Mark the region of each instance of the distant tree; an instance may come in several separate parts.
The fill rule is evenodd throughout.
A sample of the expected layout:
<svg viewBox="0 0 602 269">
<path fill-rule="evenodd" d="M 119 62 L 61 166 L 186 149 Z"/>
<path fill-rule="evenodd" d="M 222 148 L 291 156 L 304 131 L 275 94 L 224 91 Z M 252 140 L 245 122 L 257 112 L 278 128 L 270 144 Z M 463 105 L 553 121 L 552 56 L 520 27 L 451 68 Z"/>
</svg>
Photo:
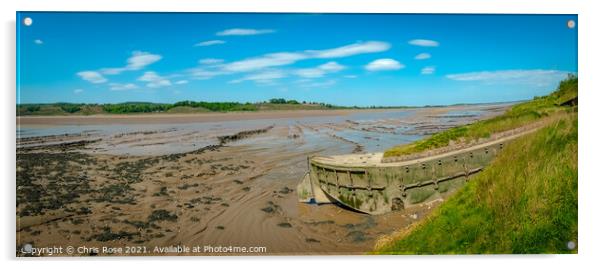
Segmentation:
<svg viewBox="0 0 602 269">
<path fill-rule="evenodd" d="M 287 101 L 283 98 L 273 98 L 269 100 L 270 103 L 275 104 L 285 104 Z"/>
<path fill-rule="evenodd" d="M 30 113 L 39 111 L 41 107 L 38 105 L 27 105 L 26 107 L 26 111 L 30 112 Z"/>
<path fill-rule="evenodd" d="M 64 112 L 71 113 L 75 113 L 81 110 L 81 105 L 79 104 L 69 104 L 65 103 L 67 104 L 60 104 L 59 106 Z"/>
</svg>

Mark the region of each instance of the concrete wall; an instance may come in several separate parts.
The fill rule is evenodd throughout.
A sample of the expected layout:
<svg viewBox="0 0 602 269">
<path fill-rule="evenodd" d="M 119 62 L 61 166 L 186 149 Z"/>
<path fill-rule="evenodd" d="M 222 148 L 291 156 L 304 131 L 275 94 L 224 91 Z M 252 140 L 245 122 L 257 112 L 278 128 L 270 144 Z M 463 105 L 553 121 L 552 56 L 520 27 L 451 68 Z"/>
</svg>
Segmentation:
<svg viewBox="0 0 602 269">
<path fill-rule="evenodd" d="M 503 143 L 492 146 L 478 148 L 471 151 L 423 162 L 419 162 L 410 165 L 379 167 L 350 167 L 329 165 L 310 160 L 310 166 L 309 179 L 314 186 L 318 186 L 332 199 L 352 209 L 371 214 L 380 214 L 396 210 L 401 210 L 410 205 L 419 203 L 427 199 L 437 192 L 443 192 L 461 186 L 471 175 L 480 171 L 493 160 L 499 151 L 503 148 Z"/>
</svg>

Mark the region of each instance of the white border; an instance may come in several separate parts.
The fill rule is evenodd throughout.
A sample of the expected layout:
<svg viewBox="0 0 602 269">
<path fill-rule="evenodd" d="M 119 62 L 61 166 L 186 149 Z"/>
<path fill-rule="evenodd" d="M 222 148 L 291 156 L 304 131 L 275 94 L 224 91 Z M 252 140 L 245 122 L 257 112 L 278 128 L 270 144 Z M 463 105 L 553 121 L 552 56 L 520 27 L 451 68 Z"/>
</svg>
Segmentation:
<svg viewBox="0 0 602 269">
<path fill-rule="evenodd" d="M 600 31 L 602 14 L 596 0 L 400 0 L 246 0 L 197 1 L 191 0 L 91 0 L 78 1 L 57 0 L 22 0 L 17 3 L 0 0 L 2 19 L 1 52 L 3 61 L 0 74 L 4 86 L 1 91 L 2 109 L 2 132 L 0 162 L 2 174 L 2 213 L 0 225 L 3 234 L 0 252 L 5 268 L 37 268 L 51 266 L 66 268 L 102 268 L 111 263 L 138 268 L 173 268 L 177 266 L 187 268 L 215 268 L 230 267 L 248 268 L 253 265 L 280 268 L 345 268 L 349 267 L 378 268 L 426 268 L 430 267 L 445 268 L 455 267 L 470 268 L 574 268 L 600 266 L 597 256 L 601 249 L 597 243 L 602 237 L 599 231 L 601 227 L 599 194 L 602 189 L 600 173 L 595 168 L 600 166 L 600 158 L 593 153 L 602 151 L 600 139 L 600 110 L 602 106 L 600 75 Z M 15 45 L 15 14 L 16 10 L 23 11 L 140 11 L 221 12 L 318 12 L 371 13 L 497 13 L 578 14 L 579 44 L 580 107 L 579 154 L 579 255 L 514 256 L 508 255 L 484 256 L 385 256 L 371 257 L 339 256 L 257 257 L 198 257 L 176 258 L 154 257 L 144 258 L 69 259 L 31 260 L 15 259 L 15 217 L 14 213 L 15 203 Z"/>
</svg>

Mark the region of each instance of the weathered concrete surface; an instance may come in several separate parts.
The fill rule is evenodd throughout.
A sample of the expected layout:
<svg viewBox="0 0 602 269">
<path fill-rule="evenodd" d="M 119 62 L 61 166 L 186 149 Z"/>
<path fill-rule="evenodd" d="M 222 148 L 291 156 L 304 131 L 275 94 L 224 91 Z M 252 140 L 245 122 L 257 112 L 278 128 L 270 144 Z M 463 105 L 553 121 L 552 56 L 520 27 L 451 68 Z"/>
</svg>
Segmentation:
<svg viewBox="0 0 602 269">
<path fill-rule="evenodd" d="M 309 158 L 309 172 L 302 181 L 298 188 L 300 201 L 323 203 L 331 200 L 345 207 L 361 212 L 375 215 L 395 211 L 402 210 L 406 207 L 423 202 L 436 192 L 442 192 L 460 187 L 468 180 L 471 175 L 479 172 L 494 159 L 508 141 L 537 130 L 538 126 L 530 128 L 511 131 L 502 136 L 498 136 L 491 140 L 454 151 L 445 152 L 441 154 L 404 160 L 400 162 L 383 162 L 383 153 L 355 154 L 324 157 L 317 156 Z"/>
</svg>

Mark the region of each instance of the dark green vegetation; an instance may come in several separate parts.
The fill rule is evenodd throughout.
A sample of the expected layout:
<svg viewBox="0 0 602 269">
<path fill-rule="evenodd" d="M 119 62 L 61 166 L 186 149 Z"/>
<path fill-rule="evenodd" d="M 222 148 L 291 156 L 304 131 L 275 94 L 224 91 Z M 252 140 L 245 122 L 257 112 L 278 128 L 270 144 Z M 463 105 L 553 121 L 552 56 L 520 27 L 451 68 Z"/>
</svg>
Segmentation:
<svg viewBox="0 0 602 269">
<path fill-rule="evenodd" d="M 101 114 L 105 113 L 112 114 L 145 113 L 191 113 L 214 112 L 249 111 L 280 110 L 304 110 L 327 109 L 342 109 L 350 107 L 335 106 L 330 104 L 290 100 L 280 98 L 276 99 L 271 99 L 265 102 L 253 103 L 225 102 L 182 101 L 171 104 L 166 104 L 142 102 L 130 102 L 115 104 L 51 103 L 53 104 L 21 104 L 17 105 L 17 116 L 40 115 L 82 115 Z"/>
<path fill-rule="evenodd" d="M 102 106 L 94 104 L 68 103 L 55 103 L 51 104 L 21 104 L 17 105 L 17 116 L 38 115 L 42 116 L 47 115 L 69 115 L 73 114 L 78 115 L 87 115 L 103 113 Z"/>
<path fill-rule="evenodd" d="M 560 82 L 558 89 L 548 96 L 540 97 L 536 97 L 532 100 L 514 106 L 502 115 L 493 118 L 454 128 L 435 134 L 429 138 L 409 144 L 397 146 L 387 150 L 384 154 L 384 157 L 390 157 L 406 155 L 447 146 L 453 141 L 469 142 L 482 138 L 488 138 L 492 134 L 509 130 L 523 126 L 562 111 L 570 111 L 574 107 L 566 105 L 575 105 L 577 102 L 577 88 L 578 81 L 577 77 L 573 75 L 569 75 L 566 79 Z"/>
<path fill-rule="evenodd" d="M 289 100 L 282 98 L 273 98 L 267 101 L 254 103 L 225 102 L 185 101 L 180 101 L 173 104 L 161 103 L 139 102 L 129 102 L 114 104 L 94 104 L 72 103 L 27 104 L 17 104 L 17 116 L 26 116 L 77 115 L 108 114 L 153 113 L 195 113 L 218 112 L 251 111 L 294 110 L 319 110 L 342 109 L 388 109 L 411 108 L 410 106 L 391 106 L 387 107 L 381 106 L 360 107 L 356 106 L 340 106 L 318 102 L 310 102 L 293 100 Z"/>
<path fill-rule="evenodd" d="M 453 253 L 574 253 L 578 250 L 569 250 L 566 244 L 570 241 L 576 242 L 578 218 L 577 171 L 578 125 L 577 114 L 573 113 L 554 122 L 542 129 L 512 142 L 503 150 L 494 162 L 445 203 L 427 219 L 406 234 L 377 250 L 378 254 L 430 254 Z"/>
</svg>

